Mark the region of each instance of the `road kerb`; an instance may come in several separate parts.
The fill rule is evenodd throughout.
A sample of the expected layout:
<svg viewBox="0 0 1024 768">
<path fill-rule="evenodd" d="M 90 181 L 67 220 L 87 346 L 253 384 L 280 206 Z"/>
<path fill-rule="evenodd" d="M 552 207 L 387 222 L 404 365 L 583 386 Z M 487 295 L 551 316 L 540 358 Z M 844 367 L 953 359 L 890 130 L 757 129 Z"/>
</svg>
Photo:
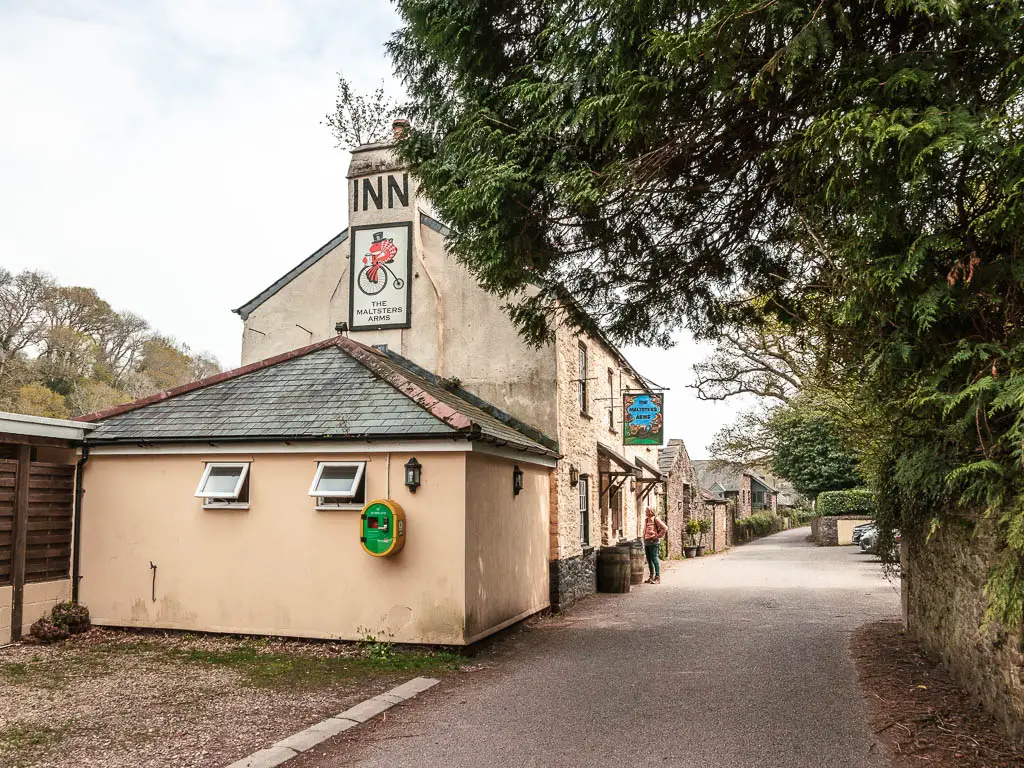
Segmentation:
<svg viewBox="0 0 1024 768">
<path fill-rule="evenodd" d="M 319 722 L 280 741 L 267 748 L 258 751 L 230 764 L 225 768 L 275 768 L 332 737 L 369 720 L 397 704 L 410 699 L 437 684 L 438 679 L 418 677 L 411 680 L 387 692 L 365 700 L 343 712 Z"/>
</svg>

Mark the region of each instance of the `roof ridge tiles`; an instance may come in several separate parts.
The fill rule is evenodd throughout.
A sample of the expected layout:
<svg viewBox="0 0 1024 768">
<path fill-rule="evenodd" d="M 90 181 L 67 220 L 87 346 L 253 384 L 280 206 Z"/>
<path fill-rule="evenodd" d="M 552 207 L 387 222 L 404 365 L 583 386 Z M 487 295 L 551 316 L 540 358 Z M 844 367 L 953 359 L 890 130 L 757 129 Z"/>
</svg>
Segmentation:
<svg viewBox="0 0 1024 768">
<path fill-rule="evenodd" d="M 470 417 L 431 395 L 413 381 L 383 362 L 388 359 L 380 352 L 344 336 L 337 336 L 336 341 L 338 346 L 372 372 L 446 424 L 459 431 L 471 430 L 476 426 Z"/>
</svg>

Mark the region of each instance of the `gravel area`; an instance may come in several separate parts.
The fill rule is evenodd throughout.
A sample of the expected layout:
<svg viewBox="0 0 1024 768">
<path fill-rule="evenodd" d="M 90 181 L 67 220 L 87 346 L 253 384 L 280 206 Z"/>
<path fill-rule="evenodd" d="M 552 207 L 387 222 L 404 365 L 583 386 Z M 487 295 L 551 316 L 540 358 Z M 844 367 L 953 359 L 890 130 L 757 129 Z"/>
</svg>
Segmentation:
<svg viewBox="0 0 1024 768">
<path fill-rule="evenodd" d="M 327 643 L 180 634 L 138 633 L 95 629 L 58 645 L 15 645 L 0 649 L 0 766 L 7 768 L 79 768 L 87 765 L 108 768 L 220 767 L 418 674 L 445 675 L 462 667 L 459 657 L 422 651 L 399 652 L 386 645 Z"/>
</svg>

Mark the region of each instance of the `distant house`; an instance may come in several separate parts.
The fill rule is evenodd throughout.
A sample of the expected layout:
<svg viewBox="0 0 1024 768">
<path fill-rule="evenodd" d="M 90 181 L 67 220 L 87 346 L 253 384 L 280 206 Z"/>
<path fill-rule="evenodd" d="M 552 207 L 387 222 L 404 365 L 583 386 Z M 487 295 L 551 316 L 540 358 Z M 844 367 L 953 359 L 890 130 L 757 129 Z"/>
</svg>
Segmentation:
<svg viewBox="0 0 1024 768">
<path fill-rule="evenodd" d="M 780 510 L 787 510 L 799 508 L 810 508 L 811 504 L 810 500 L 796 490 L 792 483 L 782 478 L 764 472 L 763 476 L 768 483 L 778 491 L 777 501 L 777 505 Z"/>
<path fill-rule="evenodd" d="M 778 490 L 761 475 L 740 465 L 711 460 L 700 460 L 692 462 L 701 484 L 714 498 L 728 501 L 735 500 L 738 517 L 745 517 L 757 512 L 767 512 L 776 513 L 778 509 Z"/>
</svg>

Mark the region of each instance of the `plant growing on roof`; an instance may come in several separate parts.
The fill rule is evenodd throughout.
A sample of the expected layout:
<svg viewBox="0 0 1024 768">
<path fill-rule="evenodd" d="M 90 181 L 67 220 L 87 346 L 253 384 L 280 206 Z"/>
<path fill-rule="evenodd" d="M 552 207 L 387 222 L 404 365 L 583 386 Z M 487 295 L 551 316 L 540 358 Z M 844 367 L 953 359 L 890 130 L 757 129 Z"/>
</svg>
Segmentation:
<svg viewBox="0 0 1024 768">
<path fill-rule="evenodd" d="M 390 135 L 393 119 L 398 116 L 400 110 L 396 101 L 386 94 L 383 82 L 370 94 L 365 95 L 356 91 L 345 77 L 340 72 L 334 112 L 326 116 L 325 121 L 335 137 L 339 148 L 347 150 L 364 144 L 386 140 Z"/>
</svg>

